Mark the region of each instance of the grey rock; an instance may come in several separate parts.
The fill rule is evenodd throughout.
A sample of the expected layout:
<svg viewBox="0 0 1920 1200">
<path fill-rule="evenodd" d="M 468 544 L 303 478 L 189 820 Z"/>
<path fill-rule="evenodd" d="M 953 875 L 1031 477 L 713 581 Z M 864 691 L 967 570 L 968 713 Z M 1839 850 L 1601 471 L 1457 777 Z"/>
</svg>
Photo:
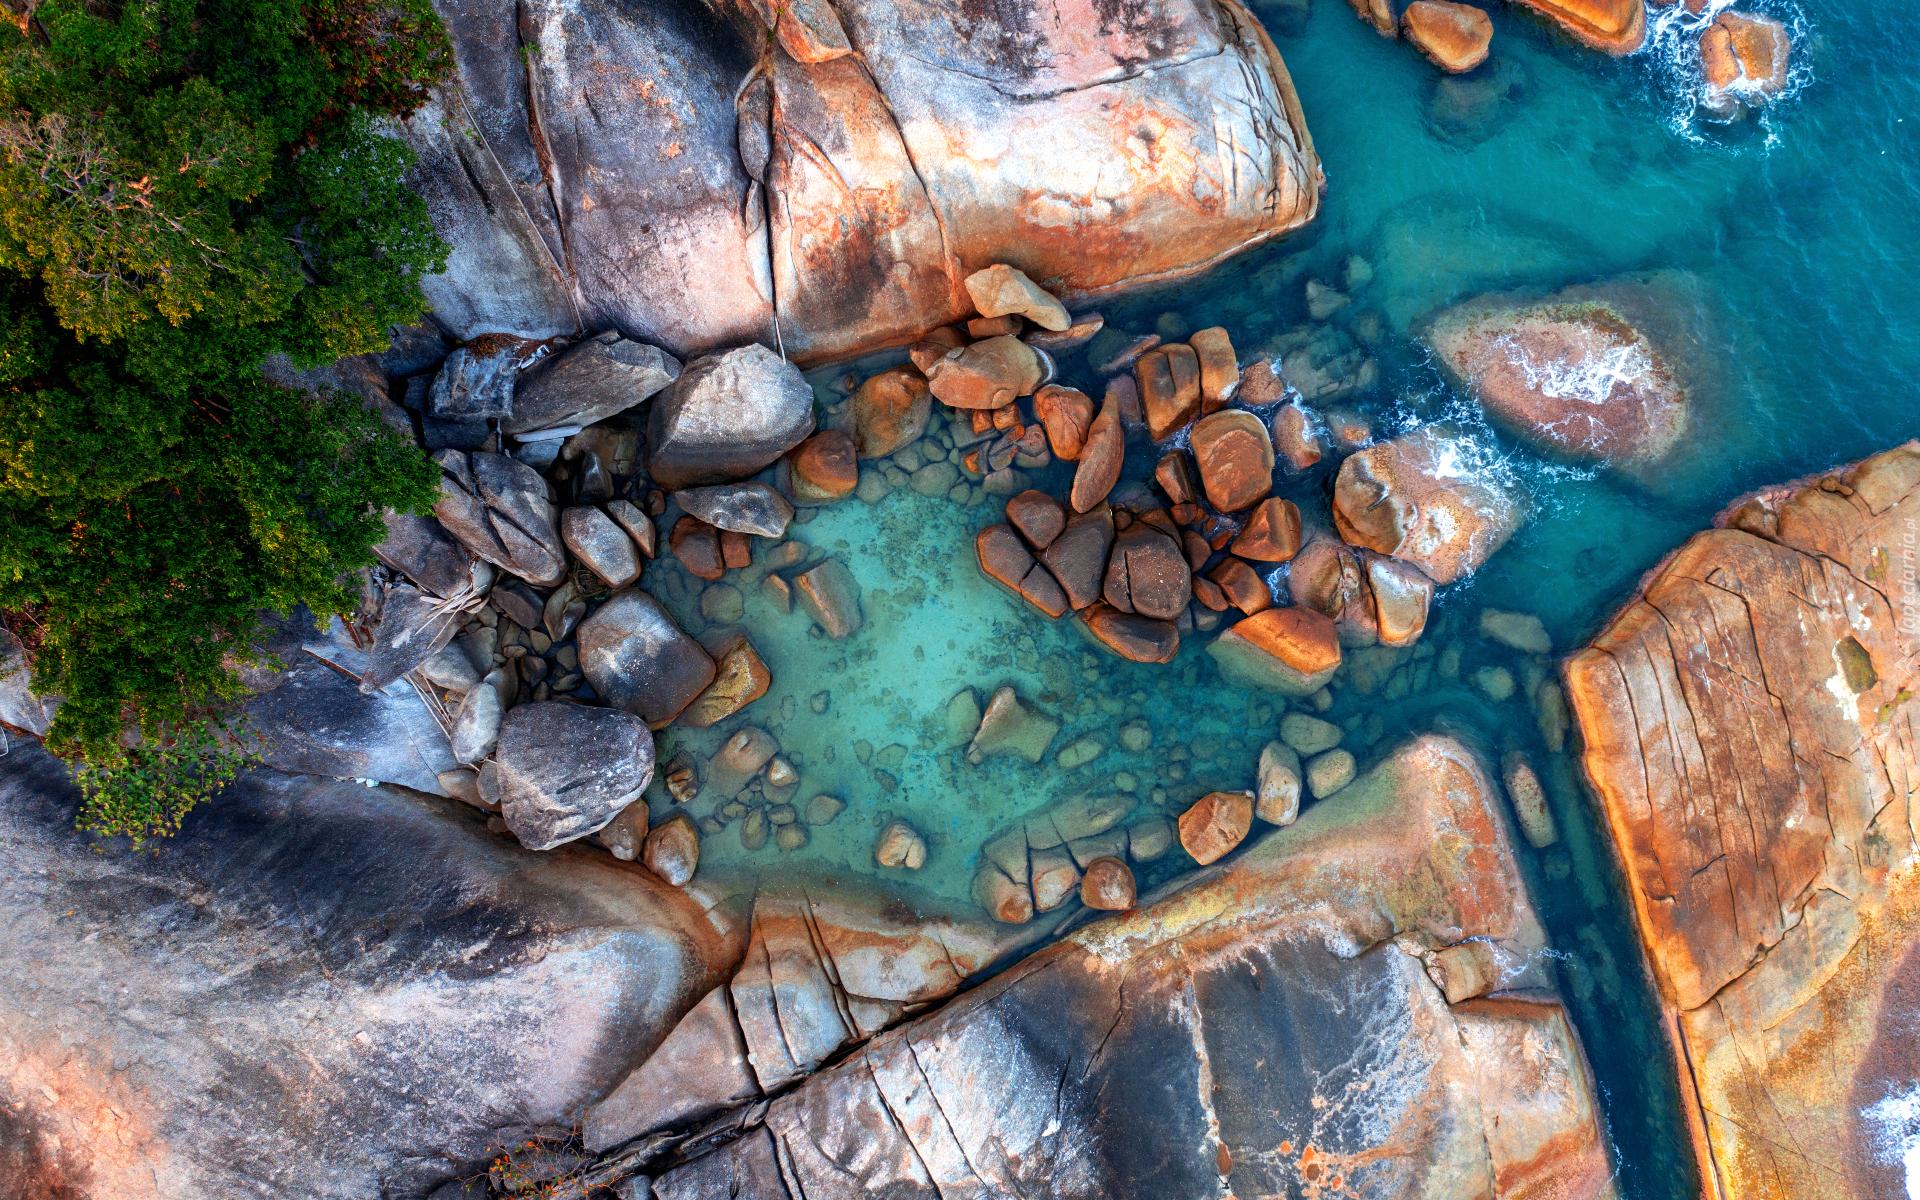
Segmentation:
<svg viewBox="0 0 1920 1200">
<path fill-rule="evenodd" d="M 0 627 L 0 723 L 39 737 L 46 737 L 59 701 L 47 702 L 29 689 L 31 666 L 22 643 L 4 627 Z"/>
<path fill-rule="evenodd" d="M 632 541 L 607 515 L 596 508 L 581 506 L 564 510 L 561 519 L 562 536 L 567 548 L 611 587 L 620 588 L 638 579 L 642 565 Z"/>
<path fill-rule="evenodd" d="M 628 1076 L 605 1100 L 587 1111 L 583 1134 L 586 1145 L 595 1149 L 610 1148 L 651 1131 L 702 1118 L 725 1107 L 758 1097 L 759 1086 L 747 1059 L 747 1048 L 734 1017 L 727 987 L 717 987 L 687 1013 L 647 1062 Z"/>
<path fill-rule="evenodd" d="M 157 855 L 94 843 L 73 828 L 79 798 L 60 762 L 18 742 L 0 762 L 0 875 L 16 882 L 0 893 L 0 995 L 7 997 L 0 1088 L 9 1097 L 0 1144 L 9 1195 L 185 1200 L 264 1196 L 338 1200 L 428 1196 L 454 1180 L 484 1179 L 490 1159 L 544 1125 L 566 1125 L 649 1055 L 688 1008 L 723 979 L 739 955 L 693 898 L 597 854 L 532 854 L 487 831 L 481 814 L 458 802 L 396 789 L 255 770 L 193 812 Z M 90 1011 L 85 1038 L 74 1037 L 73 1013 Z"/>
<path fill-rule="evenodd" d="M 666 726 L 712 682 L 717 668 L 699 643 L 679 629 L 669 614 L 648 593 L 631 588 L 618 593 L 578 626 L 579 667 L 597 696 L 613 707 L 638 715 L 654 730 Z"/>
<path fill-rule="evenodd" d="M 1340 745 L 1344 731 L 1336 724 L 1302 713 L 1294 712 L 1286 714 L 1281 723 L 1281 740 L 1305 759 Z"/>
<path fill-rule="evenodd" d="M 654 744 L 646 724 L 629 713 L 556 701 L 542 701 L 516 706 L 502 721 L 495 758 L 499 774 L 502 817 L 525 848 L 543 851 L 597 832 L 637 798 L 651 780 L 654 768 Z"/>
<path fill-rule="evenodd" d="M 388 686 L 447 646 L 467 619 L 465 613 L 444 600 L 404 583 L 386 587 L 378 622 L 372 627 L 373 645 L 369 648 L 360 678 L 362 691 L 374 691 Z M 477 564 L 490 574 L 492 568 Z"/>
<path fill-rule="evenodd" d="M 658 532 L 651 518 L 642 510 L 626 500 L 615 499 L 607 503 L 606 512 L 634 541 L 642 553 L 650 559 L 656 556 Z"/>
<path fill-rule="evenodd" d="M 659 348 L 607 331 L 590 337 L 527 370 L 518 380 L 513 396 L 513 411 L 502 427 L 512 434 L 561 426 L 590 426 L 642 403 L 670 385 L 682 373 L 679 361 Z"/>
<path fill-rule="evenodd" d="M 489 596 L 491 603 L 502 613 L 523 629 L 532 630 L 540 626 L 545 601 L 519 580 L 507 578 L 496 583 Z"/>
<path fill-rule="evenodd" d="M 450 741 L 452 754 L 457 761 L 468 764 L 478 763 L 492 753 L 498 740 L 505 711 L 501 695 L 505 672 L 496 670 L 487 677 L 484 686 L 475 687 L 467 693 L 455 714 Z"/>
<path fill-rule="evenodd" d="M 654 399 L 648 427 L 649 472 L 658 485 L 669 488 L 732 481 L 754 475 L 813 433 L 813 391 L 797 367 L 762 345 L 754 344 L 692 361 L 671 388 Z"/>
<path fill-rule="evenodd" d="M 838 558 L 830 558 L 793 579 L 793 587 L 804 609 L 831 639 L 839 640 L 858 632 L 863 624 L 859 587 L 850 570 Z"/>
<path fill-rule="evenodd" d="M 498 454 L 444 450 L 433 456 L 442 469 L 440 496 L 433 509 L 445 530 L 475 554 L 537 586 L 554 586 L 565 576 L 565 559 L 545 481 L 528 466 Z"/>
<path fill-rule="evenodd" d="M 442 420 L 471 420 L 477 418 L 503 418 L 511 415 L 521 342 L 517 338 L 495 337 L 482 340 L 478 345 L 454 350 L 443 364 L 429 392 L 427 412 Z"/>
<path fill-rule="evenodd" d="M 388 531 L 388 537 L 374 548 L 375 555 L 383 564 L 405 575 L 423 590 L 443 597 L 452 595 L 468 582 L 474 555 L 448 533 L 435 518 L 388 510 L 382 515 Z"/>
<path fill-rule="evenodd" d="M 477 685 L 481 678 L 467 654 L 456 646 L 448 645 L 436 651 L 421 664 L 419 669 L 428 682 L 449 691 L 464 694 Z"/>
<path fill-rule="evenodd" d="M 794 507 L 770 486 L 755 481 L 675 490 L 672 498 L 688 513 L 720 529 L 772 538 L 783 537 L 794 515 Z"/>
<path fill-rule="evenodd" d="M 424 321 L 413 325 L 388 327 L 389 349 L 372 356 L 389 376 L 396 378 L 431 376 L 447 358 L 452 349 L 438 328 L 430 322 Z"/>
</svg>

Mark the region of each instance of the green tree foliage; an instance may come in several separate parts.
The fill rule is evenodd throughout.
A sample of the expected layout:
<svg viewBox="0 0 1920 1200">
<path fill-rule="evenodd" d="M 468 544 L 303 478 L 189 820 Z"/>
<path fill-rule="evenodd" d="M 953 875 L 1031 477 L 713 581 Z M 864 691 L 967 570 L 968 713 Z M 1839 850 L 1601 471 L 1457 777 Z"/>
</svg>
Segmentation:
<svg viewBox="0 0 1920 1200">
<path fill-rule="evenodd" d="M 426 0 L 2 0 L 20 19 L 0 28 L 0 609 L 32 616 L 36 691 L 64 697 L 48 745 L 80 763 L 88 828 L 143 836 L 170 832 L 189 805 L 231 775 L 235 752 L 208 713 L 239 689 L 232 667 L 254 661 L 260 609 L 345 612 L 355 597 L 342 581 L 371 560 L 383 507 L 422 509 L 433 497 L 433 465 L 351 395 L 286 393 L 262 381 L 262 359 L 283 351 L 301 368 L 385 347 L 385 328 L 416 319 L 426 307 L 417 280 L 445 264 L 422 201 L 404 185 L 410 151 L 377 131 L 375 118 L 408 113 L 449 62 L 445 34 Z M 122 746 L 130 721 L 146 741 Z"/>
</svg>

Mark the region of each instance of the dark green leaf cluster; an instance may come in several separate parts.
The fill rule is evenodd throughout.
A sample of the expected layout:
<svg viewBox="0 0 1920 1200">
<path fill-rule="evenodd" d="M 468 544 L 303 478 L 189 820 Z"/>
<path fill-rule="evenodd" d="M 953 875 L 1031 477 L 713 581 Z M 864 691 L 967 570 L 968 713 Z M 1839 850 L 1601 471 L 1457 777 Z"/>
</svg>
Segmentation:
<svg viewBox="0 0 1920 1200">
<path fill-rule="evenodd" d="M 435 472 L 427 459 L 351 395 L 289 393 L 264 383 L 259 364 L 276 351 L 305 367 L 385 347 L 385 330 L 424 311 L 419 278 L 444 267 L 446 250 L 405 178 L 412 156 L 376 123 L 414 108 L 449 62 L 445 34 L 426 0 L 43 0 L 18 27 L 0 24 L 0 610 L 37 613 L 35 689 L 64 698 L 49 746 L 87 762 L 93 826 L 153 835 L 176 825 L 183 799 L 217 786 L 223 770 L 207 765 L 206 706 L 237 691 L 232 666 L 252 660 L 259 611 L 305 604 L 322 616 L 352 607 L 345 577 L 370 562 L 383 507 L 419 509 L 432 500 Z M 130 720 L 146 735 L 143 747 L 121 746 Z"/>
</svg>

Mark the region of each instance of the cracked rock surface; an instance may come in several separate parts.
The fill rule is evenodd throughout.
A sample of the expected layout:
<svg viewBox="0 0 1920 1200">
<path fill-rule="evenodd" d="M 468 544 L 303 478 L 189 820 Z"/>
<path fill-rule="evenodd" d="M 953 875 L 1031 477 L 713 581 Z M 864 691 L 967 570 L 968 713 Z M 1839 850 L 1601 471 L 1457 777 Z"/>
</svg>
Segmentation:
<svg viewBox="0 0 1920 1200">
<path fill-rule="evenodd" d="M 1912 794 L 1920 775 L 1915 708 L 1920 633 L 1912 556 L 1920 515 L 1920 443 L 1909 443 L 1818 478 L 1763 491 L 1730 509 L 1653 572 L 1643 590 L 1567 668 L 1568 694 L 1586 746 L 1584 761 L 1621 849 L 1640 930 L 1679 1040 L 1675 1059 L 1696 1100 L 1694 1140 L 1729 1194 L 1866 1198 L 1899 1194 L 1898 1160 L 1882 1156 L 1860 1111 L 1913 1080 L 1912 1031 L 1920 1020 L 1920 994 L 1912 983 L 1920 945 L 1920 829 Z"/>
</svg>

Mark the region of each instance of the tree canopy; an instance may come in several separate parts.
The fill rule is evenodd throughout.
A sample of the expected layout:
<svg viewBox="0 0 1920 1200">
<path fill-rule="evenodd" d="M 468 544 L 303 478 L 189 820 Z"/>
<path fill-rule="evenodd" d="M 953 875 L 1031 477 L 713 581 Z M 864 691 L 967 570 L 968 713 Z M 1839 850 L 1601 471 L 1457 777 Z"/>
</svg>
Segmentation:
<svg viewBox="0 0 1920 1200">
<path fill-rule="evenodd" d="M 205 743 L 204 705 L 237 690 L 232 665 L 252 659 L 261 609 L 345 612 L 356 598 L 344 581 L 371 560 L 385 507 L 418 509 L 431 502 L 436 471 L 423 454 L 350 395 L 285 392 L 261 377 L 263 359 L 282 351 L 300 368 L 386 347 L 388 329 L 425 311 L 419 278 L 443 268 L 446 250 L 405 178 L 412 155 L 377 124 L 416 108 L 450 61 L 445 33 L 426 0 L 31 0 L 24 15 L 0 29 L 0 611 L 35 650 L 35 690 L 64 698 L 48 746 L 89 766 L 92 781 L 134 779 L 143 765 L 179 764 L 181 745 Z M 197 790 L 123 788 L 82 817 L 104 832 L 168 833 Z M 121 746 L 129 721 L 143 730 L 144 746 Z"/>
</svg>

